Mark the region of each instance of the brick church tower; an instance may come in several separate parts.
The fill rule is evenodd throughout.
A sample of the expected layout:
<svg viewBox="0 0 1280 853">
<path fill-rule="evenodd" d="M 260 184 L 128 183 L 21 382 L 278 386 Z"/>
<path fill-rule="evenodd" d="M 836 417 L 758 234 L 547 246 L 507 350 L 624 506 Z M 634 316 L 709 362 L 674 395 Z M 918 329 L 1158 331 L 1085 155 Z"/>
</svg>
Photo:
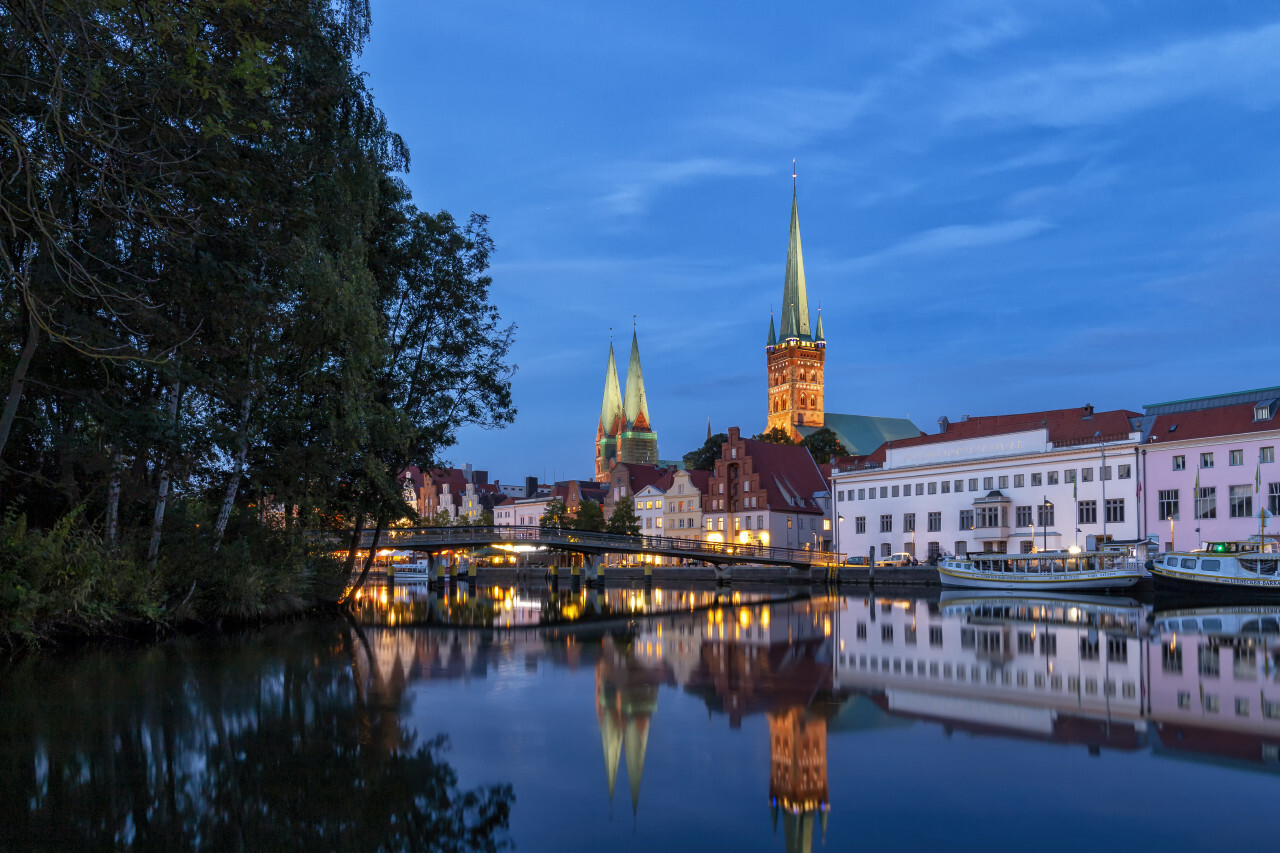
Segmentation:
<svg viewBox="0 0 1280 853">
<path fill-rule="evenodd" d="M 820 309 L 815 327 L 811 330 L 799 226 L 797 197 L 794 185 L 780 330 L 776 333 L 772 313 L 766 348 L 768 380 L 768 404 L 767 431 L 778 427 L 798 441 L 802 436 L 796 427 L 821 428 L 825 424 L 824 376 L 826 347 Z"/>
</svg>

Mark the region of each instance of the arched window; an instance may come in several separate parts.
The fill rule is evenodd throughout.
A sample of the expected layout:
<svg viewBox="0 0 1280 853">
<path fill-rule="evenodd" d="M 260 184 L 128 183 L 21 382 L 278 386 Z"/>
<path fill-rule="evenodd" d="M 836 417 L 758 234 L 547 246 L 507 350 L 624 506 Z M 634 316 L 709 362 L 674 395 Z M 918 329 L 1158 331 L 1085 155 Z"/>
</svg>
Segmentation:
<svg viewBox="0 0 1280 853">
<path fill-rule="evenodd" d="M 810 396 L 810 408 L 817 408 L 816 400 L 816 396 Z"/>
<path fill-rule="evenodd" d="M 805 404 L 805 399 L 803 395 L 800 395 L 799 402 L 799 407 L 801 408 L 805 408 L 806 402 Z"/>
</svg>

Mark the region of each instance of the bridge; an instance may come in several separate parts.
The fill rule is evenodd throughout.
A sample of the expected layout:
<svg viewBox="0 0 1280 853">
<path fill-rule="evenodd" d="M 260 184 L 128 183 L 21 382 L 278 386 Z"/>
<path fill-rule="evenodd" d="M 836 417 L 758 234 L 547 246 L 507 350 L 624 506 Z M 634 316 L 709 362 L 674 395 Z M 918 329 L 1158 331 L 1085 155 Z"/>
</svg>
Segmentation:
<svg viewBox="0 0 1280 853">
<path fill-rule="evenodd" d="M 828 552 L 750 544 L 721 543 L 668 537 L 635 536 L 532 526 L 472 526 L 468 527 L 431 527 L 395 528 L 382 532 L 377 546 L 426 553 L 433 564 L 436 554 L 445 551 L 503 545 L 543 546 L 550 549 L 583 554 L 591 566 L 596 566 L 602 554 L 641 554 L 699 561 L 716 566 L 752 564 L 806 568 L 836 564 L 841 555 Z M 370 548 L 373 534 L 366 532 L 361 539 L 360 548 Z"/>
</svg>

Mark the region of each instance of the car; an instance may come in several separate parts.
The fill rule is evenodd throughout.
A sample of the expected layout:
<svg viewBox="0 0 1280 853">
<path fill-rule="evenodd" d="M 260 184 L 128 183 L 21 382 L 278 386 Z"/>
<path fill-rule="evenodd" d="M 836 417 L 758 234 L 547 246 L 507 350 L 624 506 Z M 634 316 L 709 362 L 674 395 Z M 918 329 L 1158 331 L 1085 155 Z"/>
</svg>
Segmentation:
<svg viewBox="0 0 1280 853">
<path fill-rule="evenodd" d="M 876 567 L 895 567 L 908 566 L 912 564 L 913 560 L 911 555 L 904 552 L 891 554 L 890 556 L 876 562 Z"/>
<path fill-rule="evenodd" d="M 867 557 L 857 556 L 851 557 L 845 560 L 844 565 L 851 567 L 866 567 L 869 565 Z"/>
</svg>

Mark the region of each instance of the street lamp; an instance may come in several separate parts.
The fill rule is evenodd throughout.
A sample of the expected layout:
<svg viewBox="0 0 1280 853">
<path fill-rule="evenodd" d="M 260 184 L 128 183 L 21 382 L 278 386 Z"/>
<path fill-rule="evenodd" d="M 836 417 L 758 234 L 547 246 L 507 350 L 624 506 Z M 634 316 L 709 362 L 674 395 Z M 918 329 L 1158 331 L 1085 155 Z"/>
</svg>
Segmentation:
<svg viewBox="0 0 1280 853">
<path fill-rule="evenodd" d="M 1168 549 L 1170 551 L 1174 551 L 1174 517 L 1171 513 L 1167 519 L 1170 525 L 1170 537 Z"/>
<path fill-rule="evenodd" d="M 1047 533 L 1050 514 L 1054 505 L 1044 495 L 1042 504 L 1043 510 L 1043 516 L 1041 520 L 1043 543 L 1042 551 L 1047 551 Z"/>
<path fill-rule="evenodd" d="M 837 513 L 837 521 L 834 539 L 834 549 L 838 560 L 840 553 L 839 544 L 840 526 L 843 522 L 845 520 L 843 516 Z"/>
</svg>

